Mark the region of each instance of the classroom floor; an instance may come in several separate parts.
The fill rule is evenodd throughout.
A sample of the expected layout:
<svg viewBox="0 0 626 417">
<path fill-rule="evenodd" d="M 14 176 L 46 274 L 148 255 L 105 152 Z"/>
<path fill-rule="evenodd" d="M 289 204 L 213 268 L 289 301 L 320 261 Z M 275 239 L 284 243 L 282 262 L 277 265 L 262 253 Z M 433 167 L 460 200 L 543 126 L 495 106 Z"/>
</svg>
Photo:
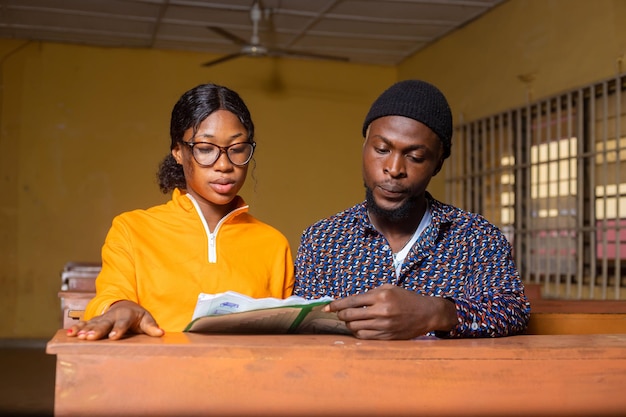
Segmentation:
<svg viewBox="0 0 626 417">
<path fill-rule="evenodd" d="M 0 416 L 54 416 L 54 391 L 56 356 L 45 354 L 45 341 L 39 341 L 24 343 L 17 343 L 13 341 L 0 341 Z"/>
</svg>

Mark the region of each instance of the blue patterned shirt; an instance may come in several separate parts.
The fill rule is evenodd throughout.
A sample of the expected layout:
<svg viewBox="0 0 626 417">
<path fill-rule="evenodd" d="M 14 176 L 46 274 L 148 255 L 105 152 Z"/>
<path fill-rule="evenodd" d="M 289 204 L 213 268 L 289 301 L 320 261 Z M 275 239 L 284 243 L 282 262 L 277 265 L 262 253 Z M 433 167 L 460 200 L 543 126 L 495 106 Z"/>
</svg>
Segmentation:
<svg viewBox="0 0 626 417">
<path fill-rule="evenodd" d="M 385 237 L 374 228 L 368 217 L 364 202 L 312 225 L 303 233 L 295 264 L 296 279 L 294 289 L 294 295 L 310 298 L 325 296 L 340 298 L 360 293 L 388 282 L 423 295 L 445 297 L 455 302 L 458 320 L 457 326 L 449 332 L 435 332 L 438 337 L 495 337 L 518 334 L 526 328 L 530 313 L 530 305 L 524 293 L 523 284 L 513 261 L 510 244 L 498 228 L 480 216 L 437 201 L 427 194 L 432 214 L 432 222 L 409 251 L 398 277 L 394 268 L 392 251 Z"/>
</svg>

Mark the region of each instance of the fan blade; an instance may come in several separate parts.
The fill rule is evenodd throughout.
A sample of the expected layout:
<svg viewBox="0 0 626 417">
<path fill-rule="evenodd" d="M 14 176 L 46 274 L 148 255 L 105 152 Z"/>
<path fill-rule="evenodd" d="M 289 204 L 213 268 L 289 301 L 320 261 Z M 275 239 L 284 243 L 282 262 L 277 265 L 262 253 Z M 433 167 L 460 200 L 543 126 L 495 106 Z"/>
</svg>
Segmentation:
<svg viewBox="0 0 626 417">
<path fill-rule="evenodd" d="M 246 45 L 248 42 L 229 32 L 222 28 L 213 26 L 209 26 L 208 29 L 213 31 L 218 34 L 240 45 Z"/>
<path fill-rule="evenodd" d="M 241 53 L 233 53 L 214 60 L 203 63 L 202 66 L 207 67 L 222 63 L 239 57 L 245 55 Z"/>
<path fill-rule="evenodd" d="M 268 50 L 268 55 L 273 56 L 287 56 L 309 58 L 313 59 L 330 60 L 348 62 L 350 58 L 330 55 L 321 54 L 313 53 L 302 51 L 295 50 L 281 49 L 272 48 Z"/>
</svg>

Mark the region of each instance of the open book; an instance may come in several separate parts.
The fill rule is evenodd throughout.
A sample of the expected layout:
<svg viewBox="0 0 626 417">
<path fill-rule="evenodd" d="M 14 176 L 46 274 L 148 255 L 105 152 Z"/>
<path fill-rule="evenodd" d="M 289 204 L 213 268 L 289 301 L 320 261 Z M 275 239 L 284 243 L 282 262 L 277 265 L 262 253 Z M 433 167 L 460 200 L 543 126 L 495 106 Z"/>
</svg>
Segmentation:
<svg viewBox="0 0 626 417">
<path fill-rule="evenodd" d="M 190 332 L 213 333 L 283 334 L 288 333 L 336 333 L 351 334 L 344 322 L 338 319 L 336 313 L 323 312 L 322 308 L 333 300 L 330 296 L 311 300 L 295 296 L 284 299 L 272 298 L 261 298 L 257 299 L 232 291 L 218 294 L 200 294 L 196 306 L 191 322 L 186 327 L 183 331 Z"/>
</svg>

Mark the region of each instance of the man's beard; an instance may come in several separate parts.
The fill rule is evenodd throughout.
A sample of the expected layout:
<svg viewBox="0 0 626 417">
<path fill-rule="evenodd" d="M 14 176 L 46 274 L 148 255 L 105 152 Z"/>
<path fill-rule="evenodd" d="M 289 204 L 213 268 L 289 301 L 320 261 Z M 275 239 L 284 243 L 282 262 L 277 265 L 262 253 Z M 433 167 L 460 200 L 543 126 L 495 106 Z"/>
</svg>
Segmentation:
<svg viewBox="0 0 626 417">
<path fill-rule="evenodd" d="M 404 201 L 400 207 L 391 210 L 385 209 L 376 204 L 372 190 L 366 186 L 366 202 L 368 210 L 373 214 L 384 218 L 392 222 L 399 222 L 407 219 L 416 212 L 418 207 L 417 198 L 414 196 Z"/>
</svg>

